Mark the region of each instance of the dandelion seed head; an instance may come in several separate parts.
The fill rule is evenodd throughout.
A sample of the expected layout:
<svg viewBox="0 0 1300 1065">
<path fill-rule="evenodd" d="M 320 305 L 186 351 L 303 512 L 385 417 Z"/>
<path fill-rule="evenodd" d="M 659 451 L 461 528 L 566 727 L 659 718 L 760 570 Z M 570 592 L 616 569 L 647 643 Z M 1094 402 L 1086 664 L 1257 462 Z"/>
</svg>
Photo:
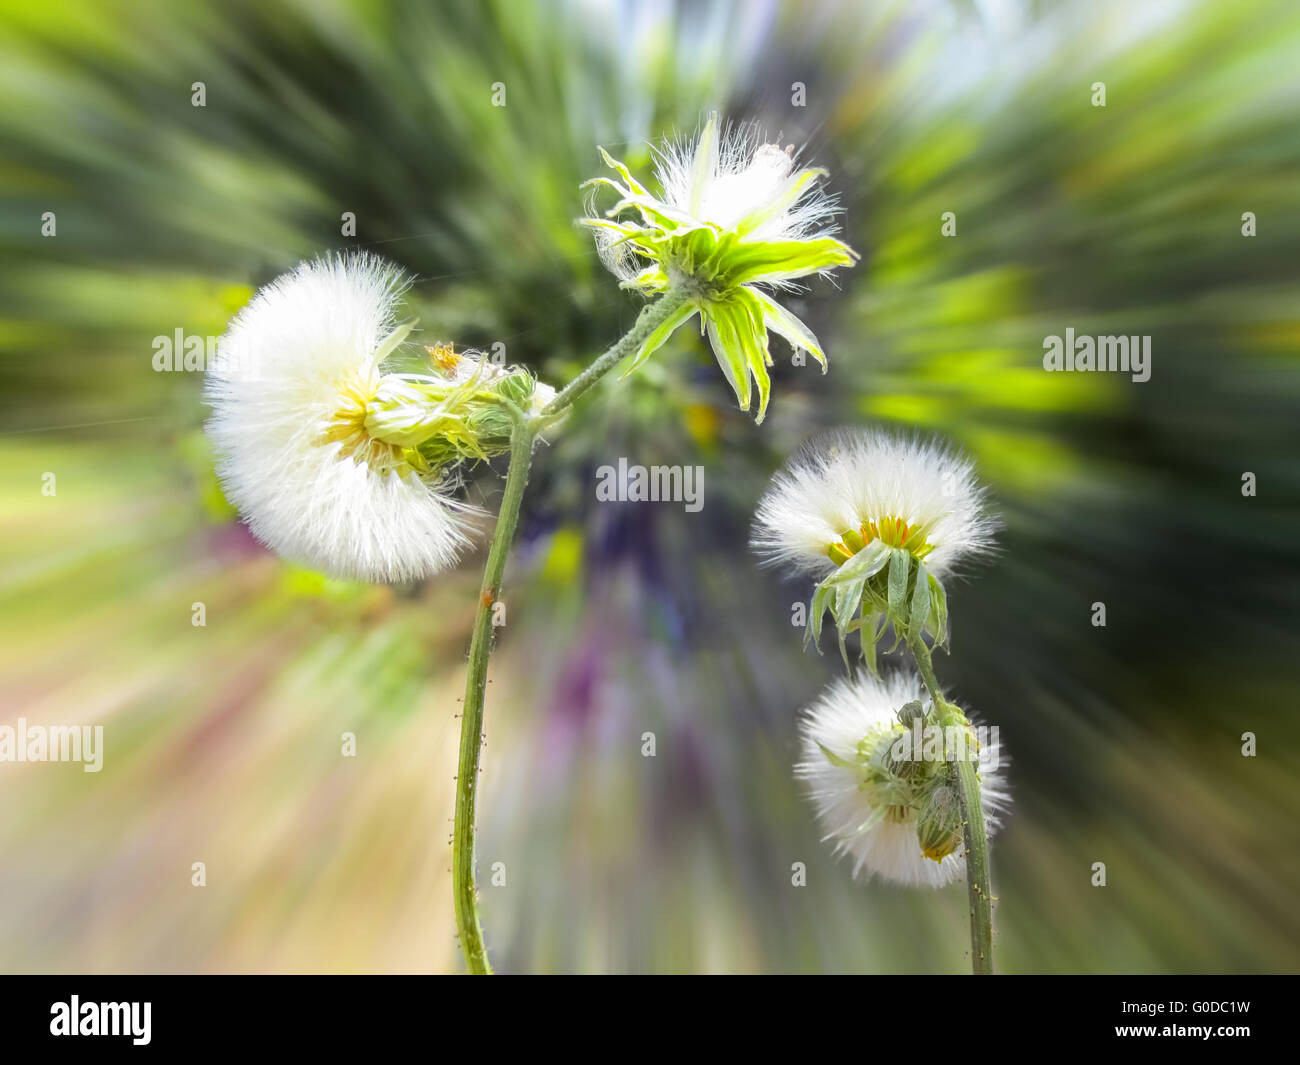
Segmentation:
<svg viewBox="0 0 1300 1065">
<path fill-rule="evenodd" d="M 773 478 L 757 507 L 751 542 L 754 549 L 769 564 L 786 565 L 821 578 L 877 537 L 891 547 L 907 547 L 938 578 L 953 572 L 962 562 L 991 550 L 996 523 L 987 513 L 985 489 L 977 483 L 972 461 L 939 442 L 873 430 L 844 430 L 819 436 L 801 448 Z"/>
<path fill-rule="evenodd" d="M 384 382 L 380 366 L 394 337 L 399 300 L 409 283 L 397 268 L 363 253 L 306 262 L 262 288 L 234 320 L 219 344 L 217 361 L 208 376 L 205 397 L 213 412 L 206 428 L 217 452 L 217 469 L 225 492 L 258 539 L 282 556 L 336 577 L 381 582 L 418 580 L 451 566 L 469 544 L 477 513 L 452 495 L 454 484 L 446 475 L 416 468 L 403 458 L 403 450 L 368 434 L 366 412 Z"/>
<path fill-rule="evenodd" d="M 907 886 L 940 887 L 965 877 L 965 860 L 960 849 L 940 848 L 938 860 L 925 854 L 929 848 L 918 833 L 918 822 L 935 790 L 945 788 L 946 773 L 933 779 L 940 782 L 908 806 L 891 789 L 877 786 L 853 766 L 864 763 L 864 753 L 891 742 L 891 735 L 901 733 L 897 712 L 906 704 L 927 699 L 919 677 L 901 670 L 876 678 L 867 674 L 835 681 L 804 711 L 800 723 L 801 757 L 794 774 L 805 785 L 827 839 L 837 854 L 849 860 L 854 878 L 876 878 Z M 1004 759 L 997 742 L 985 742 L 980 750 L 981 803 L 990 835 L 1011 803 L 1001 771 Z"/>
<path fill-rule="evenodd" d="M 797 171 L 794 149 L 767 142 L 757 123 L 742 123 L 718 135 L 715 124 L 689 140 L 667 144 L 656 151 L 655 176 L 664 201 L 677 211 L 726 230 L 739 231 L 749 219 L 761 219 L 755 225 L 746 228 L 742 239 L 748 242 L 795 240 L 835 236 L 834 218 L 839 212 L 838 202 L 823 190 L 824 171 Z"/>
</svg>

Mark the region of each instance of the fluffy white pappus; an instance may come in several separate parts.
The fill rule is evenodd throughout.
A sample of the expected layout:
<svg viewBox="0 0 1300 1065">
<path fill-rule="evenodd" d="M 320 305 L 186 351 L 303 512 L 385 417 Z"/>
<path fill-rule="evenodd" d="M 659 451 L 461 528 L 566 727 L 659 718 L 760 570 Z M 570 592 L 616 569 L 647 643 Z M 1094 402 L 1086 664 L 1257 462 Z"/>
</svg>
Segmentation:
<svg viewBox="0 0 1300 1065">
<path fill-rule="evenodd" d="M 729 126 L 721 132 L 714 116 L 697 136 L 674 143 L 667 143 L 655 150 L 655 175 L 664 201 L 677 211 L 729 231 L 744 226 L 744 241 L 802 240 L 835 235 L 834 216 L 840 212 L 837 201 L 819 186 L 825 171 L 800 167 L 794 153 L 768 141 L 755 122 Z"/>
<path fill-rule="evenodd" d="M 639 257 L 633 246 L 624 240 L 620 234 L 607 229 L 596 228 L 591 231 L 597 254 L 603 266 L 623 284 L 633 283 L 645 266 L 644 260 Z M 585 208 L 587 216 L 596 217 L 600 214 L 596 194 L 593 190 L 587 196 Z"/>
<path fill-rule="evenodd" d="M 832 762 L 821 748 L 848 762 L 853 760 L 864 737 L 882 734 L 897 722 L 897 711 L 909 701 L 929 702 L 919 677 L 904 671 L 836 679 L 803 714 L 800 721 L 801 759 L 794 773 L 805 785 L 825 834 L 823 838 L 833 843 L 836 854 L 850 860 L 854 879 L 875 877 L 901 885 L 938 888 L 965 878 L 965 859 L 961 848 L 937 861 L 923 855 L 914 813 L 899 821 L 888 816 L 876 820 L 866 831 L 860 830 L 875 811 L 868 791 L 859 787 L 859 778 L 852 769 Z M 1005 760 L 998 743 L 985 742 L 980 751 L 981 803 L 990 837 L 1011 802 L 1002 773 Z"/>
<path fill-rule="evenodd" d="M 259 540 L 284 557 L 335 577 L 380 582 L 416 581 L 453 565 L 467 544 L 478 513 L 450 495 L 450 486 L 415 472 L 382 447 L 327 436 L 332 417 L 363 402 L 376 385 L 395 325 L 399 298 L 410 283 L 397 268 L 373 256 L 358 254 L 306 262 L 264 287 L 235 318 L 218 345 L 218 356 L 207 380 L 205 397 L 214 412 L 206 427 L 217 453 L 217 469 L 225 492 Z"/>
<path fill-rule="evenodd" d="M 769 564 L 784 564 L 820 578 L 836 567 L 827 550 L 847 532 L 883 518 L 903 519 L 909 527 L 922 529 L 932 550 L 923 558 L 927 567 L 937 578 L 953 572 L 960 561 L 990 551 L 998 523 L 986 513 L 986 490 L 977 482 L 971 460 L 937 441 L 872 430 L 838 430 L 808 441 L 773 478 L 757 507 L 750 545 Z"/>
</svg>

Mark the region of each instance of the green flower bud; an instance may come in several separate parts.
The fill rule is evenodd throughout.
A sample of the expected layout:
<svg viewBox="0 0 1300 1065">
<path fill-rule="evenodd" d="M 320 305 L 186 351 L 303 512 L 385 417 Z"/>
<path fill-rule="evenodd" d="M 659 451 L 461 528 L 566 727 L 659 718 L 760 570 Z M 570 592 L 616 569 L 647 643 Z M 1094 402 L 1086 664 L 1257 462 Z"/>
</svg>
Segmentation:
<svg viewBox="0 0 1300 1065">
<path fill-rule="evenodd" d="M 456 353 L 449 343 L 428 348 L 430 373 L 387 373 L 365 389 L 353 388 L 356 396 L 352 407 L 337 414 L 328 425 L 328 439 L 350 439 L 349 433 L 386 448 L 411 467 L 425 474 L 465 460 L 482 461 L 508 451 L 515 421 L 503 400 L 519 409 L 524 416 L 534 415 L 554 397 L 554 390 L 538 383 L 530 372 L 520 367 L 501 368 L 487 361 L 477 352 Z"/>
<path fill-rule="evenodd" d="M 922 760 L 918 742 L 914 742 L 915 737 L 910 731 L 896 726 L 887 733 L 879 743 L 876 753 L 876 761 L 884 771 L 903 781 L 914 781 L 924 775 L 927 766 Z"/>
<path fill-rule="evenodd" d="M 536 382 L 532 375 L 525 370 L 514 370 L 493 384 L 493 388 L 497 393 L 523 410 L 527 410 L 535 388 Z"/>
<path fill-rule="evenodd" d="M 946 785 L 939 785 L 930 794 L 918 818 L 917 832 L 923 855 L 937 862 L 955 851 L 961 841 L 962 827 L 960 806 L 956 794 L 952 788 Z"/>
<path fill-rule="evenodd" d="M 500 453 L 507 449 L 514 421 L 505 409 L 495 405 L 483 405 L 473 410 L 466 420 L 469 430 L 479 447 L 488 455 Z"/>
<path fill-rule="evenodd" d="M 904 728 L 911 729 L 914 722 L 924 725 L 928 716 L 920 701 L 914 700 L 903 705 L 897 713 L 898 720 Z"/>
</svg>

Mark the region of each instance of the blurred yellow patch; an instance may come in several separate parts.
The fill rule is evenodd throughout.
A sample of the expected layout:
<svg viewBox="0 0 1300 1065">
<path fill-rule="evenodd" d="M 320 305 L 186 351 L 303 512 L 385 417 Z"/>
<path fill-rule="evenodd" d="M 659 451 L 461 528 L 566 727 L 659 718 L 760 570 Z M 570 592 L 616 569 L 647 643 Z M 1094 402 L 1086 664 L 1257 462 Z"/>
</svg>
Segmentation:
<svg viewBox="0 0 1300 1065">
<path fill-rule="evenodd" d="M 290 563 L 284 563 L 281 580 L 284 590 L 293 595 L 305 598 L 318 598 L 336 601 L 359 599 L 371 586 L 361 582 L 334 579 L 313 570 Z"/>
<path fill-rule="evenodd" d="M 221 287 L 218 295 L 218 299 L 223 315 L 231 316 L 245 306 L 251 301 L 254 291 L 253 286 L 246 284 L 229 284 Z"/>
<path fill-rule="evenodd" d="M 1300 350 L 1300 321 L 1282 321 L 1243 328 L 1243 332 L 1253 345 L 1264 351 L 1293 356 Z"/>
<path fill-rule="evenodd" d="M 568 525 L 558 529 L 552 536 L 550 548 L 540 573 L 541 581 L 558 584 L 567 584 L 573 582 L 580 575 L 584 551 L 584 540 L 581 528 L 575 525 Z"/>
<path fill-rule="evenodd" d="M 961 397 L 962 406 L 978 406 L 990 409 L 1008 409 L 1027 412 L 1100 411 L 1116 406 L 1121 396 L 1120 379 L 1102 374 L 1076 374 L 1048 373 L 1043 370 L 1036 351 L 1027 357 L 1024 351 L 1012 347 L 950 352 L 925 359 L 914 374 L 912 385 L 918 379 L 933 384 L 935 390 Z"/>
<path fill-rule="evenodd" d="M 711 404 L 691 403 L 684 407 L 682 414 L 684 425 L 691 436 L 699 445 L 706 446 L 715 443 L 721 422 L 720 414 Z"/>
<path fill-rule="evenodd" d="M 1049 436 L 1035 433 L 983 430 L 967 433 L 962 443 L 972 454 L 978 456 L 979 473 L 1001 486 L 1024 493 L 1042 492 L 1060 489 L 1064 484 L 1083 476 L 1083 465 L 1078 455 Z"/>
</svg>

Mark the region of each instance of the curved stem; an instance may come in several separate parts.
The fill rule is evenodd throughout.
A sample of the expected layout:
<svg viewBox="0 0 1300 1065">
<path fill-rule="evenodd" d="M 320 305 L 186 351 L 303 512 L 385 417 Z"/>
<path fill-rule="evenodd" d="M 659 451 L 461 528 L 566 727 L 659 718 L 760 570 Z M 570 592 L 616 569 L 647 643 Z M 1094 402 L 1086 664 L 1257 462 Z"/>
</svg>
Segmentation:
<svg viewBox="0 0 1300 1065">
<path fill-rule="evenodd" d="M 974 761 L 965 756 L 955 759 L 953 766 L 954 785 L 961 803 L 971 925 L 972 970 L 975 975 L 991 975 L 993 971 L 992 920 L 987 830 L 984 821 L 978 772 Z M 967 726 L 968 722 L 957 707 L 943 699 L 934 671 L 930 652 L 921 636 L 907 640 L 935 707 L 941 726 Z"/>
<path fill-rule="evenodd" d="M 556 419 L 620 362 L 637 351 L 653 332 L 665 323 L 691 296 L 683 289 L 670 289 L 656 300 L 642 309 L 633 328 L 560 391 L 533 423 L 535 429 L 540 429 Z"/>
<path fill-rule="evenodd" d="M 515 410 L 516 420 L 511 439 L 510 463 L 498 518 L 483 577 L 469 654 L 468 675 L 463 709 L 453 837 L 453 889 L 456 920 L 463 953 L 471 974 L 491 974 L 479 916 L 475 871 L 475 811 L 484 711 L 487 666 L 493 639 L 493 605 L 499 597 L 505 566 L 516 531 L 523 494 L 529 476 L 535 433 Z"/>
<path fill-rule="evenodd" d="M 539 431 L 555 420 L 622 360 L 633 354 L 689 300 L 689 293 L 672 289 L 642 310 L 633 328 L 565 387 L 539 416 L 527 421 L 515 405 L 506 403 L 514 421 L 506 485 L 484 573 L 470 647 L 467 682 L 463 709 L 453 839 L 453 891 L 457 926 L 467 966 L 472 974 L 491 974 L 479 916 L 475 869 L 475 823 L 476 789 L 482 740 L 487 669 L 493 635 L 492 608 L 499 596 L 504 570 L 518 523 L 520 508 L 531 465 L 533 444 Z"/>
</svg>

